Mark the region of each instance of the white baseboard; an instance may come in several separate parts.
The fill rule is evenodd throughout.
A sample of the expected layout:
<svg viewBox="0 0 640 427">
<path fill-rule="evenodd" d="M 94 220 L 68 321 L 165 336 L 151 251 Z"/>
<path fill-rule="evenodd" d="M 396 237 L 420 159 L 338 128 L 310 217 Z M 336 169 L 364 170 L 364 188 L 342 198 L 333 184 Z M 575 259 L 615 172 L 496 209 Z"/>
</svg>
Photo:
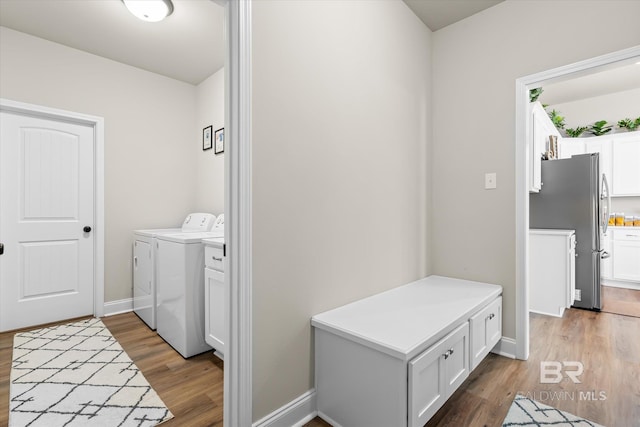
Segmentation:
<svg viewBox="0 0 640 427">
<path fill-rule="evenodd" d="M 133 298 L 129 298 L 115 301 L 105 302 L 104 305 L 104 317 L 128 312 L 133 311 Z"/>
<path fill-rule="evenodd" d="M 300 427 L 311 420 L 316 417 L 317 413 L 316 393 L 315 389 L 311 389 L 302 395 L 261 419 L 253 423 L 253 427 Z"/>
<path fill-rule="evenodd" d="M 513 359 L 515 359 L 516 349 L 516 340 L 503 336 L 493 349 L 492 352 L 499 355 Z"/>
<path fill-rule="evenodd" d="M 634 290 L 640 290 L 640 283 L 636 282 L 621 282 L 623 281 L 602 280 L 601 283 L 604 286 L 619 288 L 629 289 Z"/>
</svg>

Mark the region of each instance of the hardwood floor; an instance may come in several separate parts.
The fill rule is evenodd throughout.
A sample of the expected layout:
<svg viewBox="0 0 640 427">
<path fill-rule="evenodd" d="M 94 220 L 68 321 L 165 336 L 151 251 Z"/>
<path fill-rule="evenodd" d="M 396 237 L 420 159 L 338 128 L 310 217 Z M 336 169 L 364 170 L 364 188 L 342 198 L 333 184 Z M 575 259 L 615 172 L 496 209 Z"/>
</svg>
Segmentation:
<svg viewBox="0 0 640 427">
<path fill-rule="evenodd" d="M 602 306 L 602 311 L 610 313 L 626 315 L 627 316 L 640 317 L 640 290 L 626 289 L 608 286 L 602 286 L 601 296 Z"/>
<path fill-rule="evenodd" d="M 464 383 L 426 425 L 427 427 L 500 426 L 509 408 L 515 394 L 519 393 L 545 404 L 574 414 L 608 427 L 640 427 L 640 319 L 632 317 L 574 309 L 568 309 L 562 319 L 539 315 L 531 315 L 531 353 L 528 361 L 514 360 L 491 354 L 475 369 Z M 567 377 L 558 384 L 543 384 L 540 380 L 540 361 L 577 361 L 583 363 L 584 371 L 579 377 L 581 384 L 575 384 Z M 305 427 L 323 427 L 329 425 L 317 417 Z"/>
<path fill-rule="evenodd" d="M 177 427 L 222 426 L 223 410 L 223 362 L 209 352 L 185 360 L 148 327 L 133 312 L 104 318 L 101 319 L 140 370 L 173 414 L 174 418 L 163 424 L 162 427 Z M 13 333 L 0 333 L 0 427 L 8 424 L 9 381 L 12 356 Z"/>
<path fill-rule="evenodd" d="M 500 426 L 516 393 L 524 394 L 541 402 L 609 427 L 640 427 L 640 318 L 572 309 L 568 309 L 562 319 L 532 314 L 531 329 L 531 354 L 528 361 L 518 361 L 490 354 L 428 423 L 426 427 Z M 162 427 L 186 426 L 222 426 L 223 402 L 223 363 L 209 352 L 186 360 L 173 350 L 131 312 L 102 319 L 175 416 Z M 584 372 L 579 378 L 582 382 L 576 385 L 567 378 L 558 384 L 541 384 L 540 377 L 540 361 L 578 361 L 584 364 Z M 2 333 L 0 337 L 0 426 L 7 424 L 9 386 L 13 333 Z M 329 425 L 318 418 L 306 423 L 306 427 L 324 427 Z M 602 393 L 606 400 L 598 400 Z M 588 401 L 587 396 L 597 398 Z"/>
</svg>

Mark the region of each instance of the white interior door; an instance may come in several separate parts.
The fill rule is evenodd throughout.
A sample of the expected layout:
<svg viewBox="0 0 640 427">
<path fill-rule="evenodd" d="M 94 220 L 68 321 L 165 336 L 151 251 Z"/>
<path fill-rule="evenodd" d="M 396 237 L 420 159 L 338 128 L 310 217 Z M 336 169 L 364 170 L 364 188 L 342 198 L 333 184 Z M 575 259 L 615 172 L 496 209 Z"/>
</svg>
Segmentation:
<svg viewBox="0 0 640 427">
<path fill-rule="evenodd" d="M 4 252 L 0 257 L 0 331 L 15 329 L 94 313 L 94 239 L 93 235 L 94 207 L 94 131 L 92 127 L 53 119 L 37 118 L 10 112 L 0 112 L 0 242 L 4 244 Z"/>
</svg>

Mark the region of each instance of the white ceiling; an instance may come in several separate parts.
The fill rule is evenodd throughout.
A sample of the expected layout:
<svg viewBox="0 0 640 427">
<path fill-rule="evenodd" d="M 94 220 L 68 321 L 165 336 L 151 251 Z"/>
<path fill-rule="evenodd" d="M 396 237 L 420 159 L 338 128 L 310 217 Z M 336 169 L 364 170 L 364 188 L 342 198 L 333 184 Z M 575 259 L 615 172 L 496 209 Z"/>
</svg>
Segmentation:
<svg viewBox="0 0 640 427">
<path fill-rule="evenodd" d="M 143 22 L 131 15 L 120 0 L 0 0 L 0 25 L 110 59 L 192 84 L 198 84 L 222 67 L 224 62 L 223 20 L 225 10 L 210 0 L 173 0 L 174 12 L 166 20 L 156 23 Z M 432 31 L 436 30 L 492 6 L 501 1 L 469 0 L 404 0 Z"/>
<path fill-rule="evenodd" d="M 223 25 L 224 9 L 209 0 L 173 0 L 175 10 L 166 20 L 156 23 L 144 22 L 131 15 L 120 0 L 0 0 L 0 25 L 133 66 L 193 84 L 198 84 L 222 67 L 224 63 Z"/>
<path fill-rule="evenodd" d="M 198 84 L 222 67 L 224 63 L 223 23 L 224 9 L 210 0 L 173 0 L 174 12 L 166 20 L 156 23 L 143 22 L 131 15 L 120 0 L 0 0 L 0 25 L 159 74 L 192 84 Z M 541 101 L 551 105 L 640 87 L 640 65 L 629 65 L 561 82 L 545 85 Z M 403 0 L 433 32 L 497 4 L 501 0 Z"/>
<path fill-rule="evenodd" d="M 409 7 L 432 31 L 436 31 L 444 27 L 468 17 L 497 4 L 504 0 L 403 0 Z"/>
</svg>

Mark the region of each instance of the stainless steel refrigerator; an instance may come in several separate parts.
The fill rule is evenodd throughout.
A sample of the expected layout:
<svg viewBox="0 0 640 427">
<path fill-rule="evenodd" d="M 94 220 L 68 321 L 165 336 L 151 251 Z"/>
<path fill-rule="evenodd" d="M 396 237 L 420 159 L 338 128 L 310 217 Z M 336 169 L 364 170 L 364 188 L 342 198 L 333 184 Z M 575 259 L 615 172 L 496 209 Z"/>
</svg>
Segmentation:
<svg viewBox="0 0 640 427">
<path fill-rule="evenodd" d="M 541 176 L 543 185 L 539 193 L 531 193 L 530 198 L 530 228 L 569 229 L 575 230 L 576 240 L 576 256 L 575 269 L 576 289 L 581 290 L 581 301 L 574 301 L 574 307 L 600 311 L 601 305 L 600 260 L 609 256 L 600 246 L 600 232 L 606 232 L 610 207 L 610 200 L 606 177 L 599 170 L 599 153 L 572 156 L 572 158 L 542 161 Z"/>
</svg>

